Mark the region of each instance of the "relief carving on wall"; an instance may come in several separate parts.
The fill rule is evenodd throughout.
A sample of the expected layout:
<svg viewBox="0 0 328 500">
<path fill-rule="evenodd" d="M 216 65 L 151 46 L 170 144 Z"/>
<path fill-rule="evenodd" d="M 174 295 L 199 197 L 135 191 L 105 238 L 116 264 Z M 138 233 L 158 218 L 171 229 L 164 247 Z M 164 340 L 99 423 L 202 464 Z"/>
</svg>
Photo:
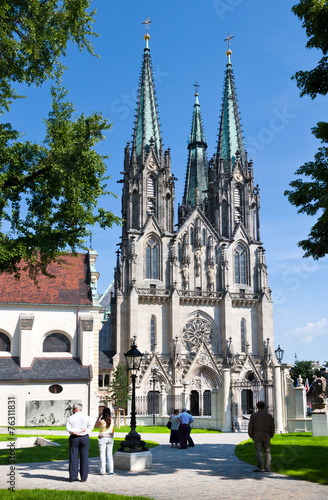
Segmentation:
<svg viewBox="0 0 328 500">
<path fill-rule="evenodd" d="M 190 385 L 190 389 L 200 391 L 198 392 L 202 394 L 205 390 L 210 390 L 210 392 L 213 388 L 212 384 L 210 380 L 207 376 L 202 373 L 201 373 L 194 377 Z"/>
</svg>

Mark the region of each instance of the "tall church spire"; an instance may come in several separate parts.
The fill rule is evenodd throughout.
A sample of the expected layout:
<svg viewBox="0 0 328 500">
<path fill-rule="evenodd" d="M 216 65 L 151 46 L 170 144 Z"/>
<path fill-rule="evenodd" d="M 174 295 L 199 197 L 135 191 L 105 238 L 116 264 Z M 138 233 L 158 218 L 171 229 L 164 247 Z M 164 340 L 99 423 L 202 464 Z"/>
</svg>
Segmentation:
<svg viewBox="0 0 328 500">
<path fill-rule="evenodd" d="M 222 105 L 221 118 L 217 150 L 217 156 L 219 160 L 223 160 L 224 169 L 227 174 L 230 169 L 234 169 L 238 156 L 240 155 L 241 166 L 245 169 L 246 163 L 246 157 L 244 147 L 240 120 L 234 80 L 234 76 L 230 57 L 232 53 L 229 46 L 227 53 L 226 54 L 228 58 L 226 69 Z M 228 36 L 228 43 L 232 37 Z"/>
<path fill-rule="evenodd" d="M 195 84 L 196 88 L 195 99 L 190 137 L 188 147 L 189 152 L 183 202 L 184 206 L 188 209 L 188 207 L 195 207 L 197 201 L 201 202 L 205 200 L 208 183 L 207 175 L 208 165 L 206 152 L 207 146 L 206 140 L 203 129 L 200 107 L 198 97 L 198 84 Z M 196 197 L 196 189 L 198 194 Z"/>
<path fill-rule="evenodd" d="M 144 55 L 141 72 L 139 91 L 137 106 L 137 112 L 134 131 L 132 149 L 135 147 L 136 155 L 138 160 L 143 162 L 144 156 L 148 154 L 152 140 L 153 140 L 153 150 L 159 160 L 162 153 L 162 149 L 160 129 L 155 94 L 149 43 L 150 36 L 147 32 L 144 37 L 145 41 Z"/>
</svg>

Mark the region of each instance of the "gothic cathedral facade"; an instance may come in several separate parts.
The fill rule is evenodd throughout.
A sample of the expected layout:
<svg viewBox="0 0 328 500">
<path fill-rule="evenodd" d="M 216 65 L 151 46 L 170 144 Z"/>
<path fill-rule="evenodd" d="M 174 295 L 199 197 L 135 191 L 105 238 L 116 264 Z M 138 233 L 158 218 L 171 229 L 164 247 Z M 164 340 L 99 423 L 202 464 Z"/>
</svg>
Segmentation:
<svg viewBox="0 0 328 500">
<path fill-rule="evenodd" d="M 179 205 L 176 226 L 174 208 L 176 179 L 171 172 L 170 149 L 163 151 L 155 94 L 148 34 L 146 34 L 133 139 L 125 148 L 122 187 L 122 238 L 115 271 L 115 290 L 111 303 L 112 348 L 115 352 L 114 367 L 123 359 L 134 337 L 139 350 L 144 354 L 137 381 L 137 395 L 146 399 L 152 395 L 165 393 L 166 413 L 185 405 L 196 415 L 216 418 L 222 430 L 238 429 L 261 398 L 272 409 L 273 320 L 272 305 L 265 255 L 260 236 L 260 206 L 259 187 L 254 183 L 253 166 L 244 147 L 231 60 L 231 52 L 228 48 L 223 98 L 216 152 L 209 161 L 198 96 L 197 87 L 188 150 L 188 160 L 183 199 Z M 138 411 L 147 412 L 147 408 Z"/>
</svg>

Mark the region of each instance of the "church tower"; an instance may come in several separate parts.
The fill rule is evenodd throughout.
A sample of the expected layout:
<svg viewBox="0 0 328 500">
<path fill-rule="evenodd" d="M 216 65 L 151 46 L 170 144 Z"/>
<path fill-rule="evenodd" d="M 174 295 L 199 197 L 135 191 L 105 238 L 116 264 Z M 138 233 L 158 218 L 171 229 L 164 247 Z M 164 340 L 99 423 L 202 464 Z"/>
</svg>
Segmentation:
<svg viewBox="0 0 328 500">
<path fill-rule="evenodd" d="M 244 147 L 231 60 L 231 49 L 227 50 L 227 60 L 217 150 L 209 162 L 207 156 L 207 144 L 202 121 L 197 83 L 193 109 L 183 200 L 178 209 L 178 225 L 174 226 L 175 177 L 171 172 L 170 150 L 163 151 L 149 45 L 150 35 L 146 33 L 132 146 L 127 143 L 124 156 L 122 203 L 123 228 L 115 275 L 115 292 L 111 303 L 112 347 L 116 352 L 114 367 L 130 348 L 131 339 L 135 338 L 139 349 L 144 355 L 137 382 L 137 410 L 139 415 L 152 413 L 154 394 L 158 414 L 163 417 L 172 412 L 174 408 L 189 407 L 195 416 L 210 416 L 215 419 L 215 426 L 221 430 L 241 429 L 244 414 L 251 413 L 260 399 L 265 400 L 268 407 L 272 405 L 273 322 L 271 297 L 264 251 L 260 238 L 259 209 L 259 188 L 254 186 L 253 167 Z"/>
</svg>

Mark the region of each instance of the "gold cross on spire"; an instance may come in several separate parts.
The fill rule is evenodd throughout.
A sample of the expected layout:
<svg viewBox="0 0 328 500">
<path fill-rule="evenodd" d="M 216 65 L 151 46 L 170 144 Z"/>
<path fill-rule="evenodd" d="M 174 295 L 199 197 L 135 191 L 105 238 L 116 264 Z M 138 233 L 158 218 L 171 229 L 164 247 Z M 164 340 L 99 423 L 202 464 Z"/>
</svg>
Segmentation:
<svg viewBox="0 0 328 500">
<path fill-rule="evenodd" d="M 196 95 L 198 95 L 198 89 L 200 86 L 197 82 L 196 80 L 195 84 L 192 84 L 195 86 L 196 90 Z"/>
<path fill-rule="evenodd" d="M 230 50 L 230 40 L 234 38 L 234 36 L 232 36 L 229 32 L 228 35 L 226 39 L 223 40 L 228 42 L 228 50 Z"/>
<path fill-rule="evenodd" d="M 146 20 L 141 24 L 145 25 L 146 29 L 147 34 L 149 29 L 149 24 L 153 22 L 154 21 L 149 20 L 149 17 L 147 16 Z"/>
</svg>

